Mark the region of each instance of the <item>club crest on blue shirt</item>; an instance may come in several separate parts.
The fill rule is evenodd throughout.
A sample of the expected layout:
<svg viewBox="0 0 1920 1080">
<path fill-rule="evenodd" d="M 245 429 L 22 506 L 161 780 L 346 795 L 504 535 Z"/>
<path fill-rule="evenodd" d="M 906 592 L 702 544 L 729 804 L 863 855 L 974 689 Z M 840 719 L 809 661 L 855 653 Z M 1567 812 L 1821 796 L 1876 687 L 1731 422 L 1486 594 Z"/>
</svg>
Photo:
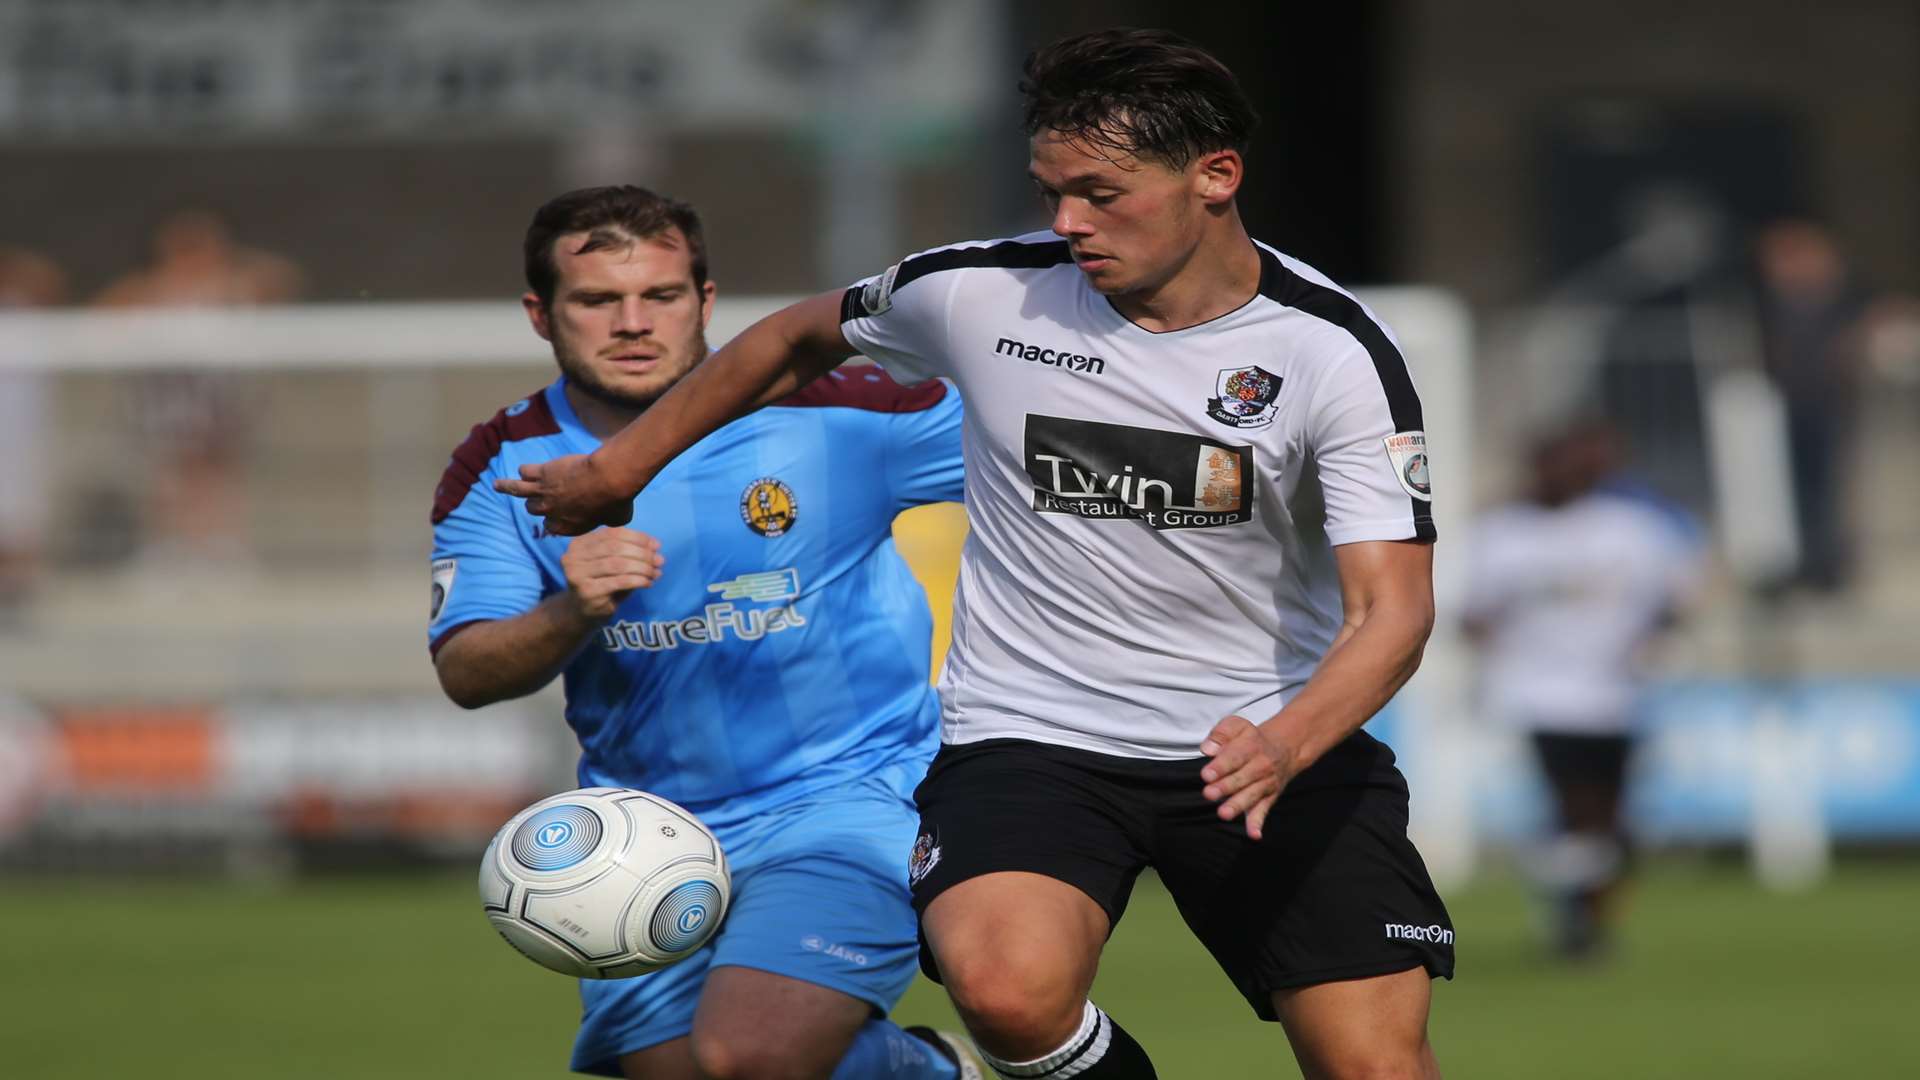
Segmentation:
<svg viewBox="0 0 1920 1080">
<path fill-rule="evenodd" d="M 793 527 L 797 516 L 797 504 L 792 489 L 781 480 L 771 477 L 762 477 L 751 482 L 743 492 L 740 502 L 740 511 L 744 522 L 749 528 L 765 537 L 772 538 L 783 535 Z"/>
<path fill-rule="evenodd" d="M 1255 365 L 1223 370 L 1218 373 L 1216 384 L 1216 396 L 1208 399 L 1208 415 L 1217 421 L 1232 427 L 1245 429 L 1266 427 L 1272 423 L 1278 413 L 1274 403 L 1282 384 L 1282 378 Z"/>
</svg>

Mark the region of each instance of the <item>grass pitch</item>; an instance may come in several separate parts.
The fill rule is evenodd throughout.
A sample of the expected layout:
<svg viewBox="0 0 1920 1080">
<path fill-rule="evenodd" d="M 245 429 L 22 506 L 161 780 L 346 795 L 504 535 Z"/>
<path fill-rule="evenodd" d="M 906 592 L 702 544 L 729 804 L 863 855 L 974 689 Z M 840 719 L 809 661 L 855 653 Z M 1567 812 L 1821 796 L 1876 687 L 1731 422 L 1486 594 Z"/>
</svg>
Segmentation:
<svg viewBox="0 0 1920 1080">
<path fill-rule="evenodd" d="M 467 877 L 441 877 L 331 879 L 257 890 L 225 884 L 100 880 L 0 883 L 0 1076 L 48 1080 L 134 1076 L 157 1078 L 561 1078 L 578 1008 L 573 986 L 512 954 L 484 923 Z M 1448 897 L 1458 929 L 1459 978 L 1437 985 L 1432 1037 L 1452 1078 L 1920 1077 L 1920 1041 L 1912 1038 L 1920 862 L 1845 864 L 1821 890 L 1787 897 L 1757 892 L 1738 868 L 1665 862 L 1649 871 L 1635 897 L 1623 946 L 1610 964 L 1582 971 L 1553 967 L 1537 953 L 1526 899 L 1513 884 L 1492 883 Z M 1180 923 L 1165 892 L 1147 878 L 1107 952 L 1095 997 L 1143 1042 L 1166 1080 L 1298 1076 L 1277 1026 L 1259 1024 Z M 904 1022 L 954 1023 L 938 988 L 920 982 L 895 1013 Z"/>
</svg>

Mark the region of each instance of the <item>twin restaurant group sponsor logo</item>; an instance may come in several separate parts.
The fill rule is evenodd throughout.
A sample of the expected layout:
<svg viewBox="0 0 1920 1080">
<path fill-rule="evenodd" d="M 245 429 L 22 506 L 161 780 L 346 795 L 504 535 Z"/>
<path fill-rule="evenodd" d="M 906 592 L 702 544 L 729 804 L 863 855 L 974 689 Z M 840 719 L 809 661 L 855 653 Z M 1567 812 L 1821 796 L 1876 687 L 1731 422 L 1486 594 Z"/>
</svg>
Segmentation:
<svg viewBox="0 0 1920 1080">
<path fill-rule="evenodd" d="M 1029 414 L 1026 424 L 1024 458 L 1033 487 L 1033 508 L 1036 512 L 1069 514 L 1086 518 L 1137 519 L 1156 529 L 1208 528 L 1239 524 L 1253 519 L 1253 446 L 1221 444 L 1194 434 Z"/>
</svg>

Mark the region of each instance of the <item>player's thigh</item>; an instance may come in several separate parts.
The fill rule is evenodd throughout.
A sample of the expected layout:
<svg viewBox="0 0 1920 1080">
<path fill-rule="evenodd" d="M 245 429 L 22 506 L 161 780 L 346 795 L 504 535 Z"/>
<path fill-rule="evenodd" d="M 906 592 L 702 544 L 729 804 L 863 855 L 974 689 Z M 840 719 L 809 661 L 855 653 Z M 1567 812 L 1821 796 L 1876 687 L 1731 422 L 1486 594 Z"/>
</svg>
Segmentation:
<svg viewBox="0 0 1920 1080">
<path fill-rule="evenodd" d="M 1419 970 L 1423 975 L 1451 976 L 1454 966 L 1452 921 L 1408 835 L 1408 792 L 1395 773 L 1384 771 L 1372 781 L 1285 793 L 1271 810 L 1263 839 L 1251 840 L 1237 822 L 1222 822 L 1196 790 L 1186 804 L 1166 803 L 1154 863 L 1184 919 L 1261 1019 L 1276 1020 L 1271 1001 L 1276 991 Z"/>
<path fill-rule="evenodd" d="M 929 953 L 922 958 L 927 975 L 946 985 L 961 1009 L 989 1007 L 982 995 L 1020 987 L 1049 1001 L 1059 994 L 1080 994 L 1070 1004 L 1079 1008 L 1105 938 L 1124 911 L 1134 881 L 1146 861 L 1145 837 L 1152 819 L 1130 787 L 1127 760 L 1017 740 L 993 740 L 943 748 L 915 794 L 921 819 L 909 876 Z"/>
<path fill-rule="evenodd" d="M 671 967 L 637 978 L 580 981 L 582 1017 L 570 1064 L 574 1071 L 607 1076 L 646 1076 L 674 1080 L 687 1074 L 692 1062 L 686 1045 L 713 954 L 711 943 Z M 631 1060 L 644 1063 L 644 1071 L 636 1074 L 627 1064 Z"/>
<path fill-rule="evenodd" d="M 725 965 L 712 968 L 698 1006 L 692 1038 L 692 1058 L 707 1077 L 825 1077 L 833 1071 L 860 1028 L 876 1011 L 869 1001 L 800 979 L 744 967 Z"/>
<path fill-rule="evenodd" d="M 1045 875 L 1018 871 L 991 873 L 967 879 L 941 892 L 922 914 L 922 928 L 945 984 L 961 1012 L 986 1020 L 1035 1008 L 1049 1012 L 1078 1011 L 1092 986 L 1101 950 L 1112 926 L 1105 911 L 1079 888 Z"/>
<path fill-rule="evenodd" d="M 923 913 L 947 891 L 979 877 L 1007 873 L 1037 874 L 1080 890 L 1114 924 L 1124 912 L 1135 879 L 1147 863 L 1146 836 L 1152 829 L 1151 811 L 1128 785 L 1128 760 L 1011 738 L 943 747 L 914 793 L 919 824 L 908 869 L 914 908 Z"/>
<path fill-rule="evenodd" d="M 876 785 L 856 785 L 782 807 L 756 823 L 753 836 L 729 847 L 735 893 L 711 958 L 714 971 L 730 965 L 783 976 L 858 999 L 880 1013 L 888 1012 L 913 979 L 918 951 L 916 923 L 907 886 L 907 855 L 918 817 L 903 795 Z"/>
<path fill-rule="evenodd" d="M 1392 974 L 1317 984 L 1273 993 L 1271 1006 L 1283 1026 L 1306 1080 L 1345 1080 L 1349 1078 L 1425 1080 L 1441 1075 L 1427 1033 L 1432 981 L 1426 970 L 1418 967 Z"/>
<path fill-rule="evenodd" d="M 621 1055 L 618 1063 L 620 1074 L 628 1080 L 701 1080 L 692 1052 L 692 1040 L 687 1037 L 680 1037 L 661 1044 Z"/>
<path fill-rule="evenodd" d="M 572 1064 L 576 1070 L 618 1076 L 618 1064 L 631 1056 L 691 1035 L 711 972 L 727 966 L 748 967 L 815 984 L 867 1003 L 870 1010 L 887 1011 L 912 982 L 917 951 L 915 918 L 905 884 L 906 854 L 918 817 L 904 797 L 878 784 L 855 783 L 818 798 L 801 799 L 755 817 L 753 824 L 719 831 L 731 867 L 733 893 L 724 922 L 708 944 L 678 964 L 638 979 L 583 982 L 585 1013 Z M 676 1051 L 666 1050 L 658 1058 L 671 1062 Z"/>
</svg>

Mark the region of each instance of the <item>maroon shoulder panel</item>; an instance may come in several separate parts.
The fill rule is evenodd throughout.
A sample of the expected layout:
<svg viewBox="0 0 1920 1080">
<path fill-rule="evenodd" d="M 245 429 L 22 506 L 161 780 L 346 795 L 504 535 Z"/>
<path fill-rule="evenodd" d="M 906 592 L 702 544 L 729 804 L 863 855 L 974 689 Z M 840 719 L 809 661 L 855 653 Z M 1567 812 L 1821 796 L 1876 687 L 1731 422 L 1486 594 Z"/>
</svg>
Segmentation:
<svg viewBox="0 0 1920 1080">
<path fill-rule="evenodd" d="M 909 387 L 897 383 L 878 365 L 853 365 L 837 368 L 818 378 L 795 393 L 772 402 L 770 407 L 845 407 L 877 412 L 900 413 L 923 411 L 942 401 L 949 389 L 944 382 L 934 379 Z"/>
<path fill-rule="evenodd" d="M 497 412 L 491 419 L 473 427 L 467 439 L 454 451 L 435 492 L 431 521 L 436 526 L 457 508 L 505 443 L 539 436 L 557 434 L 560 429 L 542 390 Z"/>
</svg>

